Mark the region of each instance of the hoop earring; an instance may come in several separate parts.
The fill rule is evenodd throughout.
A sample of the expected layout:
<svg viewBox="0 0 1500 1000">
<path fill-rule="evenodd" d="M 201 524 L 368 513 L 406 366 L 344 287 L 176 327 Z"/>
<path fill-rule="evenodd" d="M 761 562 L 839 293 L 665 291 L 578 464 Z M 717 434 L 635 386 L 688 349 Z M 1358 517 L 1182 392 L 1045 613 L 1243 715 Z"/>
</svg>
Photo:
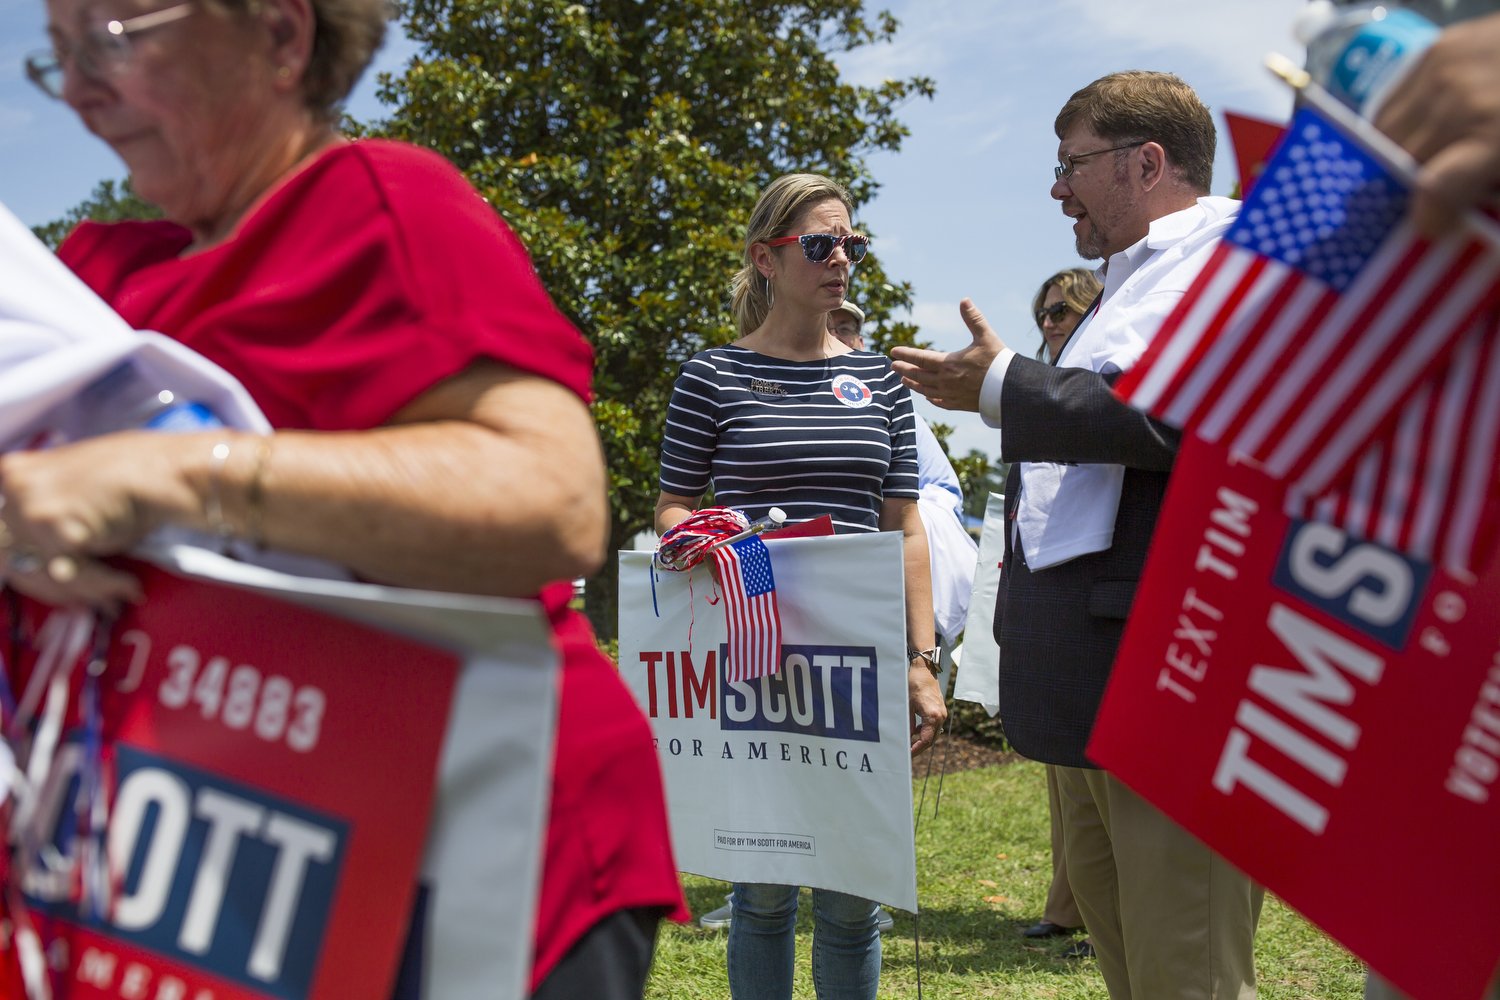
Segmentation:
<svg viewBox="0 0 1500 1000">
<path fill-rule="evenodd" d="M 774 293 L 770 284 L 769 277 L 768 275 L 765 279 L 766 294 L 768 309 L 774 305 Z"/>
</svg>

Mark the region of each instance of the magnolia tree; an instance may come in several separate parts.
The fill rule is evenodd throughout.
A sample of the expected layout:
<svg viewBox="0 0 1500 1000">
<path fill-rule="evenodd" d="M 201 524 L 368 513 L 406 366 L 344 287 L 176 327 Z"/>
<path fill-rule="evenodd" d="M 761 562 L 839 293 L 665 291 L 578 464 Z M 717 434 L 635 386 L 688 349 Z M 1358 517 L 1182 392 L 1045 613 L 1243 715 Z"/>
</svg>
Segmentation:
<svg viewBox="0 0 1500 1000">
<path fill-rule="evenodd" d="M 393 112 L 369 131 L 430 146 L 457 164 L 526 242 L 548 291 L 595 346 L 595 413 L 608 462 L 614 552 L 652 522 L 659 445 L 672 383 L 680 363 L 702 348 L 734 339 L 728 293 L 748 215 L 759 190 L 781 173 L 812 170 L 846 184 L 859 209 L 878 187 L 865 162 L 869 153 L 897 149 L 907 132 L 895 115 L 902 102 L 934 92 L 928 79 L 887 80 L 872 88 L 842 80 L 837 59 L 847 51 L 890 42 L 898 26 L 887 13 L 868 17 L 860 0 L 680 0 L 676 2 L 523 0 L 404 0 L 403 28 L 420 50 L 405 71 L 382 79 L 381 96 Z M 868 314 L 875 347 L 911 342 L 915 330 L 890 318 L 910 302 L 911 287 L 888 276 L 874 253 L 856 271 L 850 295 Z M 615 634 L 614 560 L 588 585 L 588 611 L 601 635 Z"/>
</svg>

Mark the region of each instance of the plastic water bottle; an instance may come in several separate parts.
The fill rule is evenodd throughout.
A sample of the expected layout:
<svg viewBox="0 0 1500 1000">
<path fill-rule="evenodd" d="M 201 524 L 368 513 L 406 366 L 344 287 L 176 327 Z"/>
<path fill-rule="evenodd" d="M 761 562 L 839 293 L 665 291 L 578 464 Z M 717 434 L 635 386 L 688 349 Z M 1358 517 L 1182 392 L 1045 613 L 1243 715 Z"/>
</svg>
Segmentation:
<svg viewBox="0 0 1500 1000">
<path fill-rule="evenodd" d="M 76 440 L 122 430 L 143 429 L 171 432 L 188 432 L 226 426 L 207 405 L 198 401 L 183 399 L 170 389 L 163 388 L 149 381 L 134 363 L 126 361 L 83 390 L 65 412 L 70 413 L 60 428 L 68 440 Z"/>
<path fill-rule="evenodd" d="M 1359 3 L 1337 6 L 1330 0 L 1312 0 L 1297 18 L 1292 32 L 1307 48 L 1307 72 L 1334 97 L 1369 120 L 1374 118 L 1381 103 L 1400 79 L 1414 67 L 1423 52 L 1436 40 L 1440 31 L 1437 25 L 1411 8 L 1394 3 Z"/>
</svg>

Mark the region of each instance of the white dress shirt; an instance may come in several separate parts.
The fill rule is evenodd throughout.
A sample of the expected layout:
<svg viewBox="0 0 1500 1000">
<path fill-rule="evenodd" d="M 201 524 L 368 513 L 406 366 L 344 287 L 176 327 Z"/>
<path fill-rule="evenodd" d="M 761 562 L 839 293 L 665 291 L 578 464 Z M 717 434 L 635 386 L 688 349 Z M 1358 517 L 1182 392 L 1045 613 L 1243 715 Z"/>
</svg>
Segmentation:
<svg viewBox="0 0 1500 1000">
<path fill-rule="evenodd" d="M 1102 374 L 1123 371 L 1135 363 L 1205 264 L 1219 240 L 1236 218 L 1240 202 L 1222 197 L 1202 197 L 1193 206 L 1152 221 L 1144 239 L 1111 256 L 1099 270 L 1104 288 L 1098 309 L 1083 319 L 1058 360 L 1058 366 L 1083 368 Z M 1125 467 L 1103 464 L 1021 463 L 1022 491 L 1018 502 L 1016 532 L 1031 570 L 1040 570 L 1111 546 Z M 1000 428 L 1003 381 L 1016 352 L 1006 348 L 992 362 L 980 391 L 979 412 L 988 425 Z"/>
</svg>

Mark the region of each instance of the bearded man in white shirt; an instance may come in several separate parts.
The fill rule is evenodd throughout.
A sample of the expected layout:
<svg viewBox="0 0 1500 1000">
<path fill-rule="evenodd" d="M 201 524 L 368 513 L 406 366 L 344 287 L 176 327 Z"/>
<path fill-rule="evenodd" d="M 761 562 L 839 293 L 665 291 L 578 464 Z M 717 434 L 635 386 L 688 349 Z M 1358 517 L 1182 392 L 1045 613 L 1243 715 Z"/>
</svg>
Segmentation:
<svg viewBox="0 0 1500 1000">
<path fill-rule="evenodd" d="M 1007 542 L 995 622 L 1000 651 L 1000 711 L 1009 741 L 1026 756 L 1058 766 L 1069 876 L 1112 999 L 1211 1000 L 1254 997 L 1253 940 L 1264 894 L 1242 874 L 1085 757 L 1085 749 L 1160 511 L 1180 435 L 1115 399 L 1108 387 L 1140 356 L 1234 219 L 1239 203 L 1208 196 L 1216 138 L 1211 115 L 1189 86 L 1171 74 L 1133 71 L 1103 77 L 1073 95 L 1055 119 L 1060 157 L 1051 194 L 1072 221 L 1079 255 L 1102 261 L 1103 292 L 1052 366 L 1017 354 L 1002 343 L 969 299 L 959 305 L 974 342 L 951 354 L 900 347 L 891 353 L 906 383 L 941 407 L 979 411 L 989 425 L 1002 428 L 1002 457 L 1013 464 L 1007 484 Z"/>
</svg>

